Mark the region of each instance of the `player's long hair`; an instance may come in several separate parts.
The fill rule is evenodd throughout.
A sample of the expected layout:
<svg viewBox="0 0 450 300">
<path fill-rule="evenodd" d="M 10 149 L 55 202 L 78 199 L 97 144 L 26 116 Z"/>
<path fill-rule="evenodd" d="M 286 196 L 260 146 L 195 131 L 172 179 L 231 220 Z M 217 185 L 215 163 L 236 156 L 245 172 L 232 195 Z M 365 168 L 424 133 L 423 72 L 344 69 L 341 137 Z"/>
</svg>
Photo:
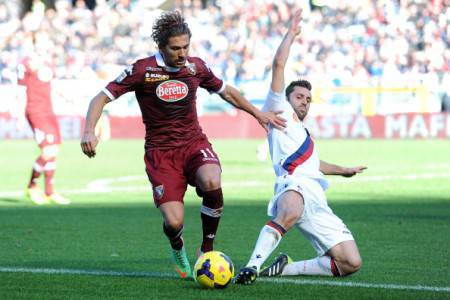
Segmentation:
<svg viewBox="0 0 450 300">
<path fill-rule="evenodd" d="M 155 22 L 152 28 L 153 30 L 152 35 L 151 35 L 153 39 L 157 44 L 159 48 L 165 47 L 168 43 L 169 38 L 186 34 L 191 38 L 191 32 L 187 24 L 182 16 L 179 11 L 170 11 L 162 14 Z"/>
<path fill-rule="evenodd" d="M 311 83 L 309 81 L 305 80 L 298 80 L 296 81 L 292 81 L 288 86 L 286 89 L 285 93 L 287 98 L 289 98 L 289 96 L 293 91 L 296 86 L 303 87 L 311 91 L 312 87 Z"/>
</svg>

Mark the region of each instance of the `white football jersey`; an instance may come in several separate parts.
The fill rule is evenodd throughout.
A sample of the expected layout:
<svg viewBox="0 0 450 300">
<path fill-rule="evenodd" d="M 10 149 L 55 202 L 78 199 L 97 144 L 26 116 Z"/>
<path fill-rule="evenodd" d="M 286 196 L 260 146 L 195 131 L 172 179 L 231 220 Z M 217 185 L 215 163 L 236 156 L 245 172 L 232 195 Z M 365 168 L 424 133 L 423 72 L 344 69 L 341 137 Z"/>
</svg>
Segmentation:
<svg viewBox="0 0 450 300">
<path fill-rule="evenodd" d="M 324 190 L 327 188 L 328 184 L 323 174 L 320 170 L 320 161 L 312 139 L 309 133 L 297 116 L 284 94 L 273 92 L 271 89 L 268 94 L 264 105 L 261 111 L 284 111 L 280 116 L 287 120 L 286 127 L 282 130 L 278 130 L 271 126 L 268 133 L 268 139 L 271 157 L 274 170 L 277 177 L 288 175 L 297 176 L 305 176 L 311 178 L 317 179 Z"/>
</svg>

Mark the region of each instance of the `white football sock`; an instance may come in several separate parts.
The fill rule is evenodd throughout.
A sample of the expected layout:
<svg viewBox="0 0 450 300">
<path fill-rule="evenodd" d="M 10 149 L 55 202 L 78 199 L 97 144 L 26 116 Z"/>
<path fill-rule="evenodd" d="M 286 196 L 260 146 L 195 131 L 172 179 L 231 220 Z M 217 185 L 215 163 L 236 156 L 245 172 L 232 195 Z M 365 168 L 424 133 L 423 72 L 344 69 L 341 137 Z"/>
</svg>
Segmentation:
<svg viewBox="0 0 450 300">
<path fill-rule="evenodd" d="M 332 266 L 331 257 L 327 256 L 321 256 L 313 259 L 295 262 L 286 265 L 281 275 L 283 276 L 296 275 L 314 275 L 331 276 L 335 276 L 332 271 Z"/>
<path fill-rule="evenodd" d="M 258 273 L 262 265 L 278 245 L 282 238 L 282 236 L 279 231 L 272 227 L 267 225 L 265 225 L 261 230 L 260 234 L 256 243 L 255 248 L 248 263 L 247 262 L 247 267 L 257 267 Z"/>
</svg>

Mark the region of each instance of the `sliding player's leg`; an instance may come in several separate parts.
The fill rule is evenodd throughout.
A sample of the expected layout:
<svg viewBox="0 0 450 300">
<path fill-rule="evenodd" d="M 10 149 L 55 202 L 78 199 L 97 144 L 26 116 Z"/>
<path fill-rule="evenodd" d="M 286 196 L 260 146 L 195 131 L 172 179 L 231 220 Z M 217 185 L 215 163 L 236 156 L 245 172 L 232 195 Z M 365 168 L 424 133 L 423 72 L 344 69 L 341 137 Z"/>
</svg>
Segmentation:
<svg viewBox="0 0 450 300">
<path fill-rule="evenodd" d="M 275 218 L 267 223 L 261 230 L 251 257 L 245 268 L 241 269 L 236 279 L 236 283 L 245 284 L 250 284 L 254 282 L 262 265 L 277 247 L 286 232 L 296 223 L 302 215 L 304 207 L 304 203 L 302 195 L 298 191 L 288 190 L 281 195 L 277 201 L 276 206 L 277 213 Z"/>
</svg>

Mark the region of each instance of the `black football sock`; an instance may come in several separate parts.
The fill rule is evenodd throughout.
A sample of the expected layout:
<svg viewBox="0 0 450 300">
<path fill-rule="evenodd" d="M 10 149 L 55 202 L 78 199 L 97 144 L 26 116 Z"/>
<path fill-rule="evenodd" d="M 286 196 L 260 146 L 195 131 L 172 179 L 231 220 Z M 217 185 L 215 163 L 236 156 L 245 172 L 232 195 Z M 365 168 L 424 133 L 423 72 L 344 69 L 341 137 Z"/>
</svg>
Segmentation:
<svg viewBox="0 0 450 300">
<path fill-rule="evenodd" d="M 202 191 L 203 196 L 203 200 L 201 208 L 201 216 L 203 232 L 203 240 L 201 248 L 202 253 L 203 252 L 213 251 L 213 245 L 215 237 L 217 231 L 223 208 L 223 198 L 222 189 L 221 188 L 211 191 Z"/>
<path fill-rule="evenodd" d="M 36 186 L 37 179 L 38 179 L 44 170 L 44 167 L 47 162 L 43 157 L 42 155 L 38 157 L 33 165 L 32 174 L 29 183 L 28 188 L 32 188 Z"/>
<path fill-rule="evenodd" d="M 166 225 L 167 224 L 163 223 L 163 230 L 166 235 L 168 238 L 171 245 L 172 249 L 177 250 L 181 250 L 183 246 L 183 241 L 182 237 L 183 227 L 182 227 L 178 230 Z"/>
</svg>

